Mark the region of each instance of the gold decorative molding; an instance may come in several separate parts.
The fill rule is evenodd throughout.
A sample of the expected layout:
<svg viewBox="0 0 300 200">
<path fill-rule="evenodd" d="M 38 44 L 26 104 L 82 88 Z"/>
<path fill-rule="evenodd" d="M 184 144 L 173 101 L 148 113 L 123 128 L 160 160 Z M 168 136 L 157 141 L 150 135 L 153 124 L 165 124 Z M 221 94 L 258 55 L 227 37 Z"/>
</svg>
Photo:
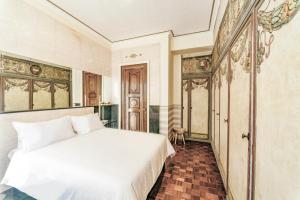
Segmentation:
<svg viewBox="0 0 300 200">
<path fill-rule="evenodd" d="M 127 59 L 129 58 L 133 59 L 139 57 L 143 56 L 142 55 L 142 53 L 132 53 L 124 57 Z"/>
<path fill-rule="evenodd" d="M 257 18 L 258 25 L 257 50 L 257 72 L 260 73 L 260 66 L 264 60 L 268 58 L 270 54 L 271 46 L 275 38 L 273 32 L 279 30 L 286 24 L 291 21 L 298 11 L 300 6 L 299 0 L 286 0 L 278 6 L 272 9 L 270 9 L 271 4 L 271 0 L 269 0 L 266 8 L 262 10 L 258 11 Z"/>
<path fill-rule="evenodd" d="M 2 56 L 1 59 L 2 72 L 0 74 L 8 74 L 20 76 L 26 76 L 34 78 L 46 79 L 51 80 L 57 80 L 64 81 L 68 82 L 71 81 L 71 70 L 62 68 L 55 67 L 45 64 L 30 61 L 18 58 L 16 58 L 8 56 Z"/>
</svg>

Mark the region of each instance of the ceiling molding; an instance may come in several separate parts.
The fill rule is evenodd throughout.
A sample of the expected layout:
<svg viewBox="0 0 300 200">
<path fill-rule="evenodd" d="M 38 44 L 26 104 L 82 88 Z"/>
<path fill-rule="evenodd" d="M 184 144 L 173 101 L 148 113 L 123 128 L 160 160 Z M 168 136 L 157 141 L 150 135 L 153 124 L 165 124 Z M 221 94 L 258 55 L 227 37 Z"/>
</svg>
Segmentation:
<svg viewBox="0 0 300 200">
<path fill-rule="evenodd" d="M 128 38 L 123 39 L 119 40 L 112 40 L 93 28 L 85 22 L 76 17 L 66 10 L 62 8 L 50 0 L 44 0 L 46 1 L 56 8 L 63 12 L 84 26 L 92 31 L 98 35 L 102 37 L 111 43 L 115 43 L 133 39 L 145 37 L 162 33 L 169 32 L 171 33 L 172 37 L 177 37 L 189 35 L 206 32 L 211 31 L 211 28 L 215 26 L 216 20 L 216 16 L 214 15 L 218 14 L 218 8 L 216 11 L 216 1 L 220 1 L 218 0 L 213 0 L 212 6 L 211 7 L 209 23 L 208 28 L 205 30 L 201 30 L 199 31 L 182 34 L 179 34 L 175 35 L 173 31 L 174 30 L 168 30 L 152 33 L 146 34 Z M 212 23 L 214 23 L 214 26 L 212 26 Z"/>
</svg>

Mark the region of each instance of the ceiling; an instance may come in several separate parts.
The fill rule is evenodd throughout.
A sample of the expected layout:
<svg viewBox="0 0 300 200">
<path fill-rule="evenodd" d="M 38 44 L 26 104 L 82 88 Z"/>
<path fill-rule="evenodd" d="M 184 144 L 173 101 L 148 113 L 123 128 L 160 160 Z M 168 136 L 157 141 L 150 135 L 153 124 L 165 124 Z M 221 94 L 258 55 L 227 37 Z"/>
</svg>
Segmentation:
<svg viewBox="0 0 300 200">
<path fill-rule="evenodd" d="M 114 42 L 143 36 L 168 31 L 172 31 L 173 35 L 176 36 L 199 32 L 208 31 L 210 28 L 213 8 L 215 0 L 90 0 L 86 1 L 82 0 L 47 0 L 51 3 L 76 19 L 96 32 L 112 42 Z"/>
</svg>

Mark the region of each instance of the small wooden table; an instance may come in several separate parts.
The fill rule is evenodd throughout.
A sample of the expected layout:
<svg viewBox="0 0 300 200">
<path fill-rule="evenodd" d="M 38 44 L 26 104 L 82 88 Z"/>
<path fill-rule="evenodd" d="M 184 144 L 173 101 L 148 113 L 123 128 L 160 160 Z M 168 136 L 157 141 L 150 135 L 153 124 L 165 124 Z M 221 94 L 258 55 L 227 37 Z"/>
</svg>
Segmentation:
<svg viewBox="0 0 300 200">
<path fill-rule="evenodd" d="M 185 135 L 184 137 L 185 129 L 183 128 L 173 128 L 171 134 L 170 140 L 173 141 L 173 139 L 176 146 L 177 140 L 177 139 L 182 141 L 185 146 Z"/>
</svg>

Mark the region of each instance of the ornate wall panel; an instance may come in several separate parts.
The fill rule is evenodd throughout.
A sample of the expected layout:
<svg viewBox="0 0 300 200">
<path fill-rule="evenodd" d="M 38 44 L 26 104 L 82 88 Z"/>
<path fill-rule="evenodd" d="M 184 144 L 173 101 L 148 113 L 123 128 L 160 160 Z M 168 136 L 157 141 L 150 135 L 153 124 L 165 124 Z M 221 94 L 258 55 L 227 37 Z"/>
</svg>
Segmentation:
<svg viewBox="0 0 300 200">
<path fill-rule="evenodd" d="M 1 106 L 4 112 L 13 111 L 17 111 L 58 108 L 69 107 L 70 103 L 70 92 L 69 90 L 71 82 L 71 70 L 65 68 L 61 68 L 47 64 L 40 63 L 22 58 L 5 55 L 1 55 L 1 59 L 0 76 L 5 80 L 5 84 L 2 84 L 3 96 L 3 102 Z M 54 99 L 57 105 L 55 106 Z"/>
<path fill-rule="evenodd" d="M 39 81 L 33 81 L 33 109 L 51 109 L 52 107 L 51 86 L 51 83 L 47 82 Z"/>
<path fill-rule="evenodd" d="M 229 76 L 229 67 L 228 56 L 229 55 L 225 56 L 220 65 L 220 117 L 220 157 L 219 157 L 222 169 L 220 169 L 224 182 L 226 182 L 227 170 L 227 155 L 228 149 L 227 151 L 228 137 L 228 132 L 227 128 L 228 122 L 228 88 L 229 82 L 228 84 Z"/>
<path fill-rule="evenodd" d="M 229 142 L 230 146 L 229 153 L 229 177 L 228 182 L 232 195 L 234 199 L 243 200 L 247 200 L 248 176 L 248 148 L 249 126 L 250 86 L 251 56 L 252 46 L 251 42 L 252 42 L 251 22 L 249 22 L 242 31 L 234 43 L 231 49 L 230 54 L 231 69 L 230 88 L 230 133 Z"/>
<path fill-rule="evenodd" d="M 218 35 L 216 39 L 213 52 L 212 66 L 213 70 L 217 68 L 217 63 L 221 60 L 220 56 L 224 53 L 225 53 L 226 48 L 225 48 L 230 42 L 231 37 L 233 32 L 240 27 L 237 26 L 241 19 L 241 16 L 246 13 L 245 12 L 250 5 L 251 1 L 252 0 L 229 0 L 229 1 L 220 25 Z"/>
<path fill-rule="evenodd" d="M 182 72 L 183 76 L 187 76 L 191 74 L 196 74 L 207 73 L 211 72 L 211 56 L 198 56 L 200 57 L 183 58 L 182 61 Z"/>
<path fill-rule="evenodd" d="M 300 57 L 300 21 L 299 6 L 299 0 L 279 0 L 273 1 L 265 0 L 258 10 L 258 30 L 257 35 L 259 39 L 257 50 L 257 99 L 256 142 L 255 198 L 257 200 L 263 200 L 267 199 L 278 200 L 286 199 L 291 200 L 298 200 L 300 196 L 300 192 L 299 188 L 300 182 L 300 156 L 299 152 L 300 140 L 299 134 L 300 126 Z"/>
<path fill-rule="evenodd" d="M 28 110 L 30 102 L 29 101 L 29 88 L 30 82 L 29 80 L 12 78 L 4 78 L 4 89 L 3 87 L 4 95 L 4 104 L 3 106 L 5 111 L 21 111 Z"/>
<path fill-rule="evenodd" d="M 67 84 L 58 83 L 54 83 L 54 107 L 57 108 L 65 108 L 69 106 L 69 100 L 70 102 L 69 95 L 69 85 Z"/>
</svg>

